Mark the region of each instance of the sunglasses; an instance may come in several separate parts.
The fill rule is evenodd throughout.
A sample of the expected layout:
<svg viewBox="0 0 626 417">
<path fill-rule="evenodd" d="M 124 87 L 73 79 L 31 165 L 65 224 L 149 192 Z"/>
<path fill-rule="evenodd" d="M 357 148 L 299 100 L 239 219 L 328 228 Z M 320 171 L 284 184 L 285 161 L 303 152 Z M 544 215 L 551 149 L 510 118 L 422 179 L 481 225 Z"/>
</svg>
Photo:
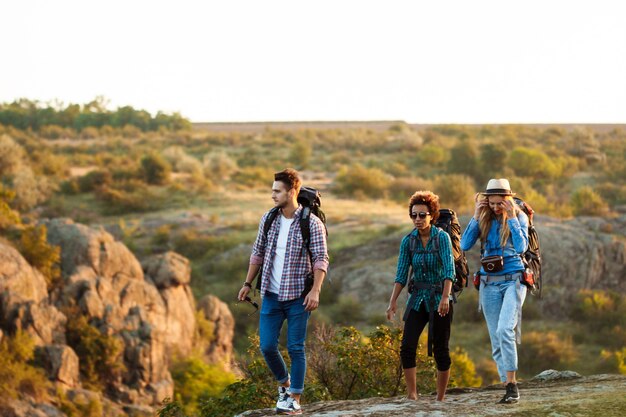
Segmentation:
<svg viewBox="0 0 626 417">
<path fill-rule="evenodd" d="M 244 300 L 246 302 L 253 306 L 255 309 L 256 310 L 249 314 L 247 315 L 250 316 L 254 314 L 258 311 L 259 307 L 258 303 L 254 301 L 248 296 L 246 296 Z"/>
<path fill-rule="evenodd" d="M 415 219 L 419 216 L 420 219 L 425 219 L 431 213 L 427 212 L 421 212 L 417 213 L 410 213 L 410 217 L 413 219 Z"/>
</svg>

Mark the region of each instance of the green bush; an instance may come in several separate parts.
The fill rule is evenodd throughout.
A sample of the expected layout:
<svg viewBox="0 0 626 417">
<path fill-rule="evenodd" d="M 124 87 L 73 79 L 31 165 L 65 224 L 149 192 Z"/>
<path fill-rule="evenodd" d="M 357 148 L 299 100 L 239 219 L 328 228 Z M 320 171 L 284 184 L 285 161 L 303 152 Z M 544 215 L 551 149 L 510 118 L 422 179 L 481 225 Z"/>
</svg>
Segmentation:
<svg viewBox="0 0 626 417">
<path fill-rule="evenodd" d="M 39 401 L 47 400 L 47 391 L 50 385 L 43 370 L 32 365 L 33 364 L 35 345 L 33 339 L 27 334 L 19 330 L 16 334 L 10 337 L 5 334 L 0 341 L 0 404 L 9 399 L 16 398 L 21 394 L 29 395 Z"/>
<path fill-rule="evenodd" d="M 442 208 L 450 208 L 454 210 L 458 213 L 470 212 L 474 205 L 474 195 L 476 191 L 476 186 L 474 180 L 470 177 L 463 175 L 451 174 L 453 175 L 442 175 L 435 178 L 434 183 L 434 188 L 432 191 L 439 195 Z"/>
<path fill-rule="evenodd" d="M 571 204 L 575 215 L 580 216 L 586 215 L 591 216 L 603 216 L 607 214 L 609 210 L 606 201 L 589 186 L 584 186 L 574 192 L 571 197 L 570 204 Z"/>
<path fill-rule="evenodd" d="M 536 374 L 547 369 L 562 368 L 566 368 L 572 364 L 578 355 L 570 337 L 565 337 L 553 331 L 547 331 L 539 332 L 532 331 L 523 333 L 522 344 L 518 349 L 519 365 L 522 372 Z"/>
<path fill-rule="evenodd" d="M 454 351 L 450 352 L 451 362 L 452 360 L 450 386 L 453 387 L 478 387 L 482 385 L 482 378 L 476 374 L 476 368 L 474 363 L 471 359 L 466 351 L 460 347 L 457 347 Z"/>
<path fill-rule="evenodd" d="M 340 170 L 337 175 L 334 182 L 333 189 L 337 194 L 347 197 L 354 197 L 360 199 L 372 198 L 373 199 L 385 198 L 388 194 L 388 189 L 391 182 L 391 178 L 381 170 L 376 168 L 367 168 L 359 164 L 348 167 L 345 167 Z"/>
<path fill-rule="evenodd" d="M 274 178 L 274 171 L 266 167 L 252 166 L 253 167 L 247 166 L 242 168 L 233 175 L 232 180 L 236 185 L 247 187 L 265 187 L 270 188 Z"/>
<path fill-rule="evenodd" d="M 197 411 L 200 402 L 219 395 L 226 387 L 235 382 L 235 376 L 231 373 L 224 370 L 220 365 L 212 364 L 208 364 L 200 357 L 193 355 L 174 362 L 170 370 L 175 384 L 175 393 L 177 401 L 185 404 L 183 408 L 185 412 L 191 414 Z"/>
<path fill-rule="evenodd" d="M 411 196 L 415 191 L 422 190 L 429 190 L 433 189 L 432 181 L 417 177 L 402 177 L 400 178 L 395 178 L 391 183 L 389 187 L 390 197 L 394 200 L 408 206 L 408 202 Z"/>
<path fill-rule="evenodd" d="M 367 338 L 353 327 L 345 327 L 337 330 L 321 327 L 315 330 L 315 342 L 309 344 L 308 357 L 307 361 L 312 381 L 325 388 L 332 399 L 357 399 L 378 396 L 388 397 L 399 395 L 405 390 L 403 372 L 400 360 L 401 329 L 378 326 Z M 419 392 L 430 392 L 434 387 L 434 364 L 432 358 L 425 357 L 418 349 L 417 361 L 418 387 Z"/>
<path fill-rule="evenodd" d="M 88 317 L 69 311 L 66 315 L 73 318 L 68 320 L 66 334 L 68 345 L 73 348 L 79 358 L 79 367 L 82 381 L 86 386 L 101 390 L 119 379 L 126 370 L 122 357 L 124 348 L 123 342 L 117 337 L 103 334 L 88 322 Z"/>
<path fill-rule="evenodd" d="M 77 181 L 79 186 L 80 192 L 91 192 L 95 190 L 100 187 L 107 185 L 108 186 L 112 184 L 113 180 L 112 174 L 108 171 L 104 170 L 94 170 L 81 177 L 79 177 Z"/>
<path fill-rule="evenodd" d="M 626 296 L 616 292 L 610 291 L 585 289 L 578 292 L 575 302 L 571 303 L 570 316 L 578 323 L 582 324 L 583 328 L 578 336 L 582 340 L 595 340 L 605 346 L 611 346 L 617 348 L 626 345 Z"/>
<path fill-rule="evenodd" d="M 96 189 L 95 194 L 96 198 L 104 203 L 104 211 L 108 214 L 120 214 L 138 212 L 144 212 L 158 209 L 162 204 L 164 200 L 160 197 L 143 183 L 135 180 L 115 183 L 110 186 L 105 185 Z"/>
<path fill-rule="evenodd" d="M 44 224 L 39 226 L 28 226 L 23 231 L 18 246 L 19 251 L 30 264 L 42 273 L 46 281 L 49 291 L 55 288 L 61 283 L 60 256 L 60 247 L 51 245 L 47 241 L 47 229 Z"/>
<path fill-rule="evenodd" d="M 171 167 L 164 158 L 157 154 L 147 154 L 141 160 L 141 167 L 144 179 L 148 184 L 161 185 L 168 182 L 171 171 Z"/>
</svg>

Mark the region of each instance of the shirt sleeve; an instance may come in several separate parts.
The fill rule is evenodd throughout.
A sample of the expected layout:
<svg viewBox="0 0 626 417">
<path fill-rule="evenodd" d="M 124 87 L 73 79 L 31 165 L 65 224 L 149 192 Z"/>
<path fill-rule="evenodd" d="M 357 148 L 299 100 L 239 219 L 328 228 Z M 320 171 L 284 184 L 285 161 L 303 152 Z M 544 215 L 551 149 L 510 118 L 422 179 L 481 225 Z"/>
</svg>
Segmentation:
<svg viewBox="0 0 626 417">
<path fill-rule="evenodd" d="M 312 267 L 313 271 L 320 270 L 327 272 L 329 264 L 329 259 L 327 246 L 326 231 L 325 227 L 321 220 L 313 214 L 310 218 L 310 247 L 313 263 Z"/>
<path fill-rule="evenodd" d="M 516 218 L 508 219 L 507 221 L 511 232 L 512 242 L 516 252 L 519 254 L 523 254 L 526 250 L 528 246 L 528 219 L 525 213 L 520 212 Z"/>
<path fill-rule="evenodd" d="M 465 230 L 461 238 L 460 245 L 462 251 L 468 251 L 472 248 L 479 236 L 480 231 L 479 227 L 479 223 L 472 217 Z"/>
<path fill-rule="evenodd" d="M 264 259 L 266 244 L 266 237 L 264 233 L 264 225 L 266 220 L 268 216 L 267 212 L 261 219 L 259 224 L 258 233 L 252 249 L 249 263 L 256 265 L 262 265 Z"/>
<path fill-rule="evenodd" d="M 439 234 L 440 245 L 439 250 L 443 268 L 443 280 L 449 279 L 454 283 L 456 280 L 456 276 L 454 264 L 454 258 L 450 236 L 446 232 L 442 231 Z"/>
<path fill-rule="evenodd" d="M 398 260 L 396 277 L 395 282 L 398 283 L 404 287 L 407 282 L 409 269 L 411 264 L 409 243 L 410 239 L 410 236 L 405 236 L 401 242 L 400 246 L 400 250 Z"/>
</svg>

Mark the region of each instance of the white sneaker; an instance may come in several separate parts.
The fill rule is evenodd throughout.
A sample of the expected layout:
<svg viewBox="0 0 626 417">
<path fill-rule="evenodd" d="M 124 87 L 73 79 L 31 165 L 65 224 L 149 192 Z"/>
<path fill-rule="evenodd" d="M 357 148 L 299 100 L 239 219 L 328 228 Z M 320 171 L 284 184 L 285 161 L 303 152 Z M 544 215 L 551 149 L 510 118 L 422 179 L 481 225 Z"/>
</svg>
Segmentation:
<svg viewBox="0 0 626 417">
<path fill-rule="evenodd" d="M 278 409 L 282 407 L 286 407 L 286 400 L 288 396 L 289 398 L 289 391 L 288 387 L 279 386 L 278 389 L 278 399 L 276 404 L 276 408 Z"/>
<path fill-rule="evenodd" d="M 277 404 L 276 410 L 277 414 L 288 415 L 298 415 L 302 414 L 301 406 L 300 406 L 299 402 L 295 399 L 288 393 L 286 398 L 284 402 Z"/>
</svg>

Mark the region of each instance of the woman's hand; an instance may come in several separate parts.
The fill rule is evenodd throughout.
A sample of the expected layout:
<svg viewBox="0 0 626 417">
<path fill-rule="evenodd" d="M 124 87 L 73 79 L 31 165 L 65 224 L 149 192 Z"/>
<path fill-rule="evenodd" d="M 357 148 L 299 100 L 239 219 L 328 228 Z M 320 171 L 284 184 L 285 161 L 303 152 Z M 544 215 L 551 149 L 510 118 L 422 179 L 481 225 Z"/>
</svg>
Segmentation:
<svg viewBox="0 0 626 417">
<path fill-rule="evenodd" d="M 486 199 L 482 198 L 481 197 L 480 193 L 476 193 L 475 196 L 475 211 L 473 216 L 476 221 L 478 221 L 480 212 L 482 211 L 484 207 L 488 207 L 488 202 Z"/>
<path fill-rule="evenodd" d="M 442 297 L 437 310 L 440 316 L 444 316 L 448 314 L 449 310 L 449 298 L 447 297 L 443 297 L 442 295 Z"/>
<path fill-rule="evenodd" d="M 393 301 L 390 301 L 390 303 L 388 307 L 386 312 L 387 318 L 390 321 L 392 321 L 395 316 L 395 315 L 397 308 L 397 303 L 394 299 Z"/>
<path fill-rule="evenodd" d="M 514 201 L 507 199 L 506 198 L 503 202 L 503 209 L 506 211 L 508 220 L 515 217 Z"/>
</svg>

